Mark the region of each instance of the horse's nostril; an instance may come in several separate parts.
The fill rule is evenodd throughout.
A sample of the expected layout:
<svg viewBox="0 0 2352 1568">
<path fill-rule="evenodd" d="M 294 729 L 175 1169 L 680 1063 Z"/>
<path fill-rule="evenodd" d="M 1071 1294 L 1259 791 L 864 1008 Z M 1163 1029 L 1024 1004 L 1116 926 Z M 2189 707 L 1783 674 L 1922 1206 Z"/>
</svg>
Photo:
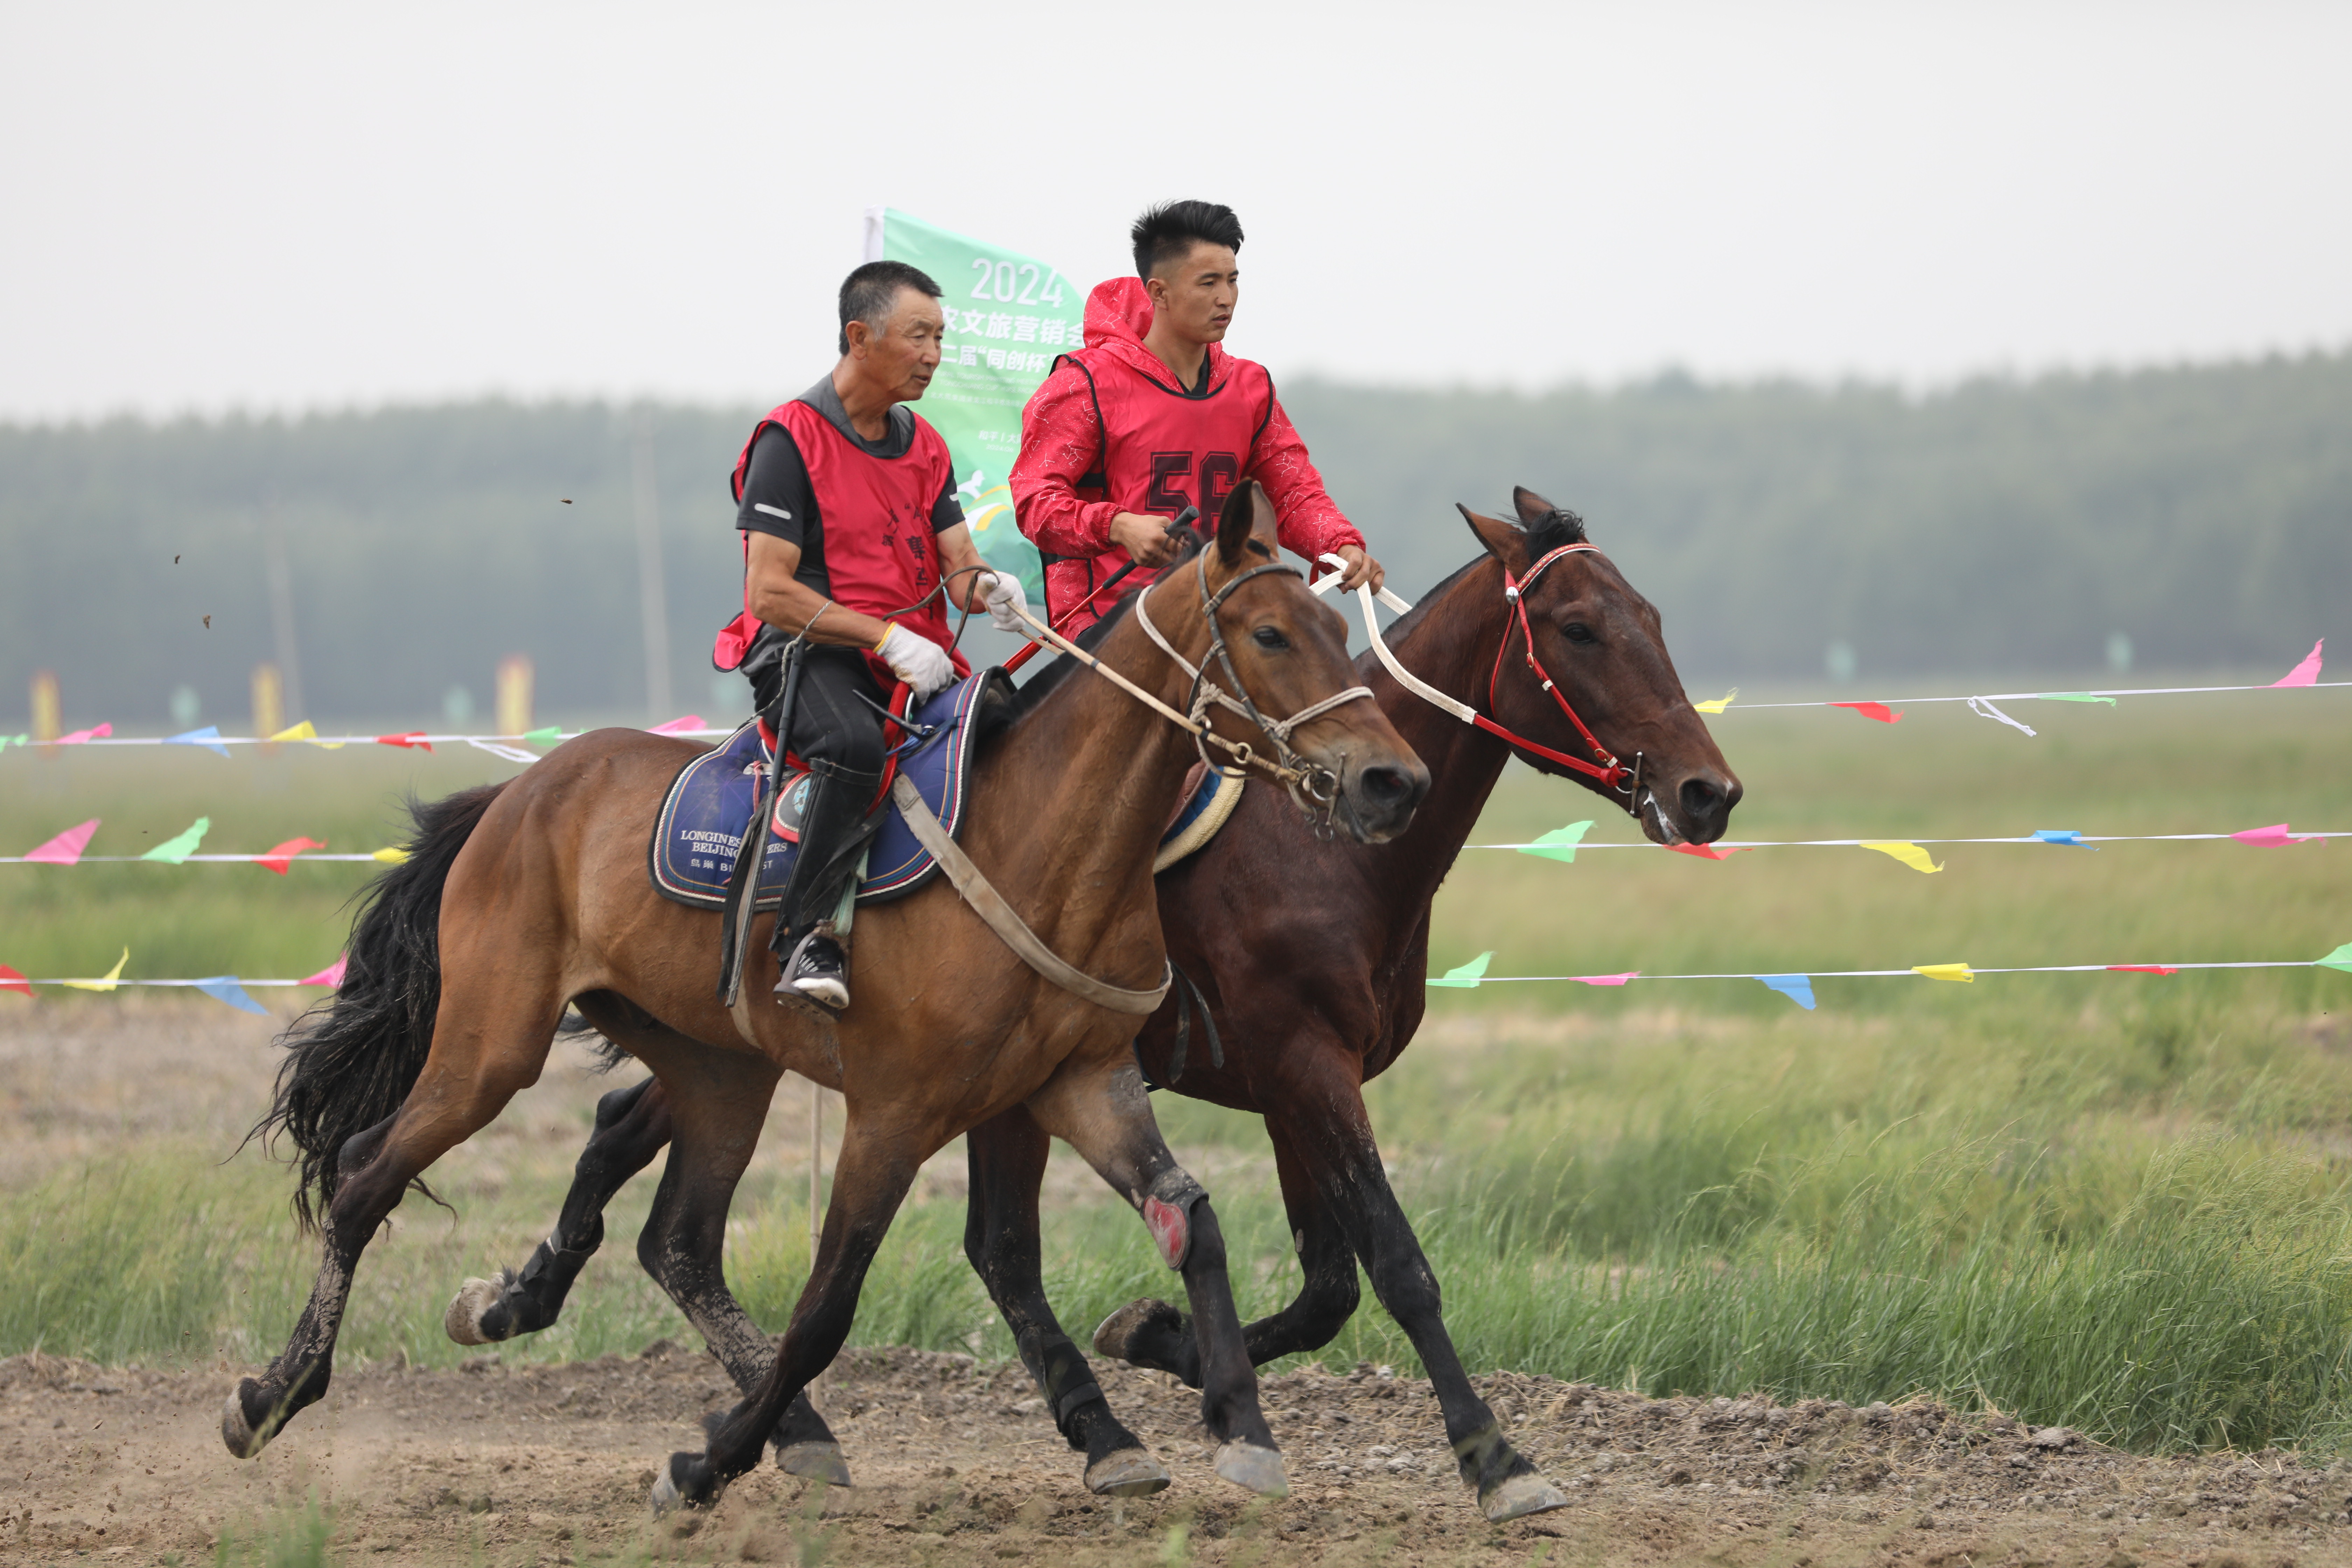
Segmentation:
<svg viewBox="0 0 2352 1568">
<path fill-rule="evenodd" d="M 1710 780 L 1696 777 L 1685 780 L 1678 792 L 1680 802 L 1685 814 L 1693 819 L 1705 818 L 1719 807 L 1724 798 L 1722 791 Z"/>
<path fill-rule="evenodd" d="M 1411 793 L 1412 784 L 1404 770 L 1388 766 L 1376 766 L 1364 769 L 1359 776 L 1359 786 L 1369 802 L 1383 806 L 1391 805 L 1406 797 Z"/>
</svg>

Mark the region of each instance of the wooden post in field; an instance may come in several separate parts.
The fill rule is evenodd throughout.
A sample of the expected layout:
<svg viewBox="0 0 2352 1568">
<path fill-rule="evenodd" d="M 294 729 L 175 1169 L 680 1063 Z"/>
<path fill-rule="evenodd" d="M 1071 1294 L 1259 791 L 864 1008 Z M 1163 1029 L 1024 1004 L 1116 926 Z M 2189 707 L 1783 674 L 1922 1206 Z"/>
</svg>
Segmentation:
<svg viewBox="0 0 2352 1568">
<path fill-rule="evenodd" d="M 253 731 L 256 736 L 264 739 L 277 734 L 286 726 L 281 674 L 276 664 L 264 661 L 254 668 L 250 682 Z M 266 752 L 274 752 L 275 748 L 265 744 L 261 749 Z"/>
<path fill-rule="evenodd" d="M 61 715 L 61 700 L 58 679 L 53 671 L 45 669 L 35 672 L 31 679 L 29 693 L 32 739 L 37 743 L 53 743 L 62 732 Z"/>
<path fill-rule="evenodd" d="M 809 1230 L 811 1245 L 811 1267 L 814 1266 L 823 1225 L 819 1205 L 822 1166 L 822 1087 L 811 1079 L 809 1132 L 811 1144 L 809 1175 Z"/>
<path fill-rule="evenodd" d="M 534 666 L 528 655 L 515 654 L 506 658 L 498 665 L 496 685 L 495 728 L 499 736 L 517 740 L 532 729 Z"/>
</svg>

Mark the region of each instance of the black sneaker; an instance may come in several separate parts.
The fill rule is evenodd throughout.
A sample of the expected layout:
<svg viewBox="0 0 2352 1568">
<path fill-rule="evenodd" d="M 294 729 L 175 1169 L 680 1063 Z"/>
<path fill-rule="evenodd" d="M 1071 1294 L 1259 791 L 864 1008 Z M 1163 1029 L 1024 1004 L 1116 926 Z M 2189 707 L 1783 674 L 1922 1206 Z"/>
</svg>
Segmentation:
<svg viewBox="0 0 2352 1568">
<path fill-rule="evenodd" d="M 820 931 L 814 931 L 801 940 L 784 967 L 776 989 L 778 994 L 793 993 L 835 1013 L 846 1008 L 850 1001 L 845 956 L 836 939 Z"/>
</svg>

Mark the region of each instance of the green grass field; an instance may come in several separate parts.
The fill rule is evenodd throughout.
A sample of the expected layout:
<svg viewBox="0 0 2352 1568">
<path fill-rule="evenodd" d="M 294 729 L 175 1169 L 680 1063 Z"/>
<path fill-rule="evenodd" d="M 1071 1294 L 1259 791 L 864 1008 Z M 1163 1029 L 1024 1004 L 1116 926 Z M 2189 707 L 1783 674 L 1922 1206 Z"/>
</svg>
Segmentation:
<svg viewBox="0 0 2352 1568">
<path fill-rule="evenodd" d="M 1811 1014 L 1750 981 L 1488 986 L 1435 994 L 1420 1044 L 1369 1091 L 1388 1157 L 1447 1289 L 1449 1322 L 1468 1362 L 1651 1389 L 1892 1399 L 1924 1390 L 2144 1447 L 2352 1444 L 2351 973 L 2295 971 L 1820 981 Z M 1494 950 L 1492 974 L 1727 972 L 2317 958 L 2352 937 L 2346 844 L 2259 849 L 2225 844 L 1938 847 L 1933 877 L 1862 849 L 1768 849 L 1717 864 L 1651 851 L 1591 852 L 1570 866 L 1503 852 L 1468 852 L 1439 900 L 1433 968 Z M 1955 708 L 1918 709 L 1892 729 L 1839 712 L 1730 713 L 1712 723 L 1748 790 L 1733 837 L 1937 837 L 2352 826 L 2352 700 L 2325 690 L 2012 708 L 2043 733 L 2031 740 Z M 38 1346 L 118 1360 L 266 1355 L 293 1319 L 313 1261 L 285 1216 L 286 1175 L 213 1131 L 142 1140 L 30 1176 L 0 1209 L 0 1352 Z M 390 841 L 401 788 L 436 794 L 488 775 L 489 758 L 295 752 L 265 761 L 115 752 L 0 757 L 0 843 L 16 852 L 92 815 L 105 818 L 90 853 L 132 853 L 209 814 L 208 849 L 259 849 L 299 833 L 362 849 Z M 0 868 L 0 961 L 31 975 L 101 973 L 128 944 L 131 975 L 300 975 L 332 960 L 362 868 L 297 865 L 283 880 L 252 867 Z M 363 1266 L 347 1352 L 453 1361 L 438 1317 L 459 1277 L 523 1258 L 560 1197 L 594 1089 L 573 1085 L 529 1136 L 494 1131 L 444 1163 L 456 1221 L 414 1198 Z M 1011 1353 L 961 1255 L 961 1204 L 938 1194 L 909 1206 L 867 1289 L 857 1339 Z M 1244 1311 L 1276 1306 L 1297 1279 L 1255 1120 L 1160 1096 L 1162 1123 L 1210 1181 L 1238 1254 Z M 1047 1230 L 1049 1285 L 1069 1327 L 1170 1283 L 1125 1208 L 1061 1180 Z M 506 1355 L 574 1357 L 689 1334 L 629 1257 L 651 1183 L 625 1194 L 564 1324 Z M 795 1166 L 755 1166 L 732 1230 L 731 1271 L 761 1321 L 781 1323 L 807 1258 Z M 1513 769 L 1473 840 L 1516 840 L 1588 816 L 1596 840 L 1635 837 L 1591 795 Z M 1370 1299 L 1326 1358 L 1412 1364 L 1409 1346 Z M 42 1009 L 106 1010 L 122 1000 L 45 994 Z"/>
</svg>

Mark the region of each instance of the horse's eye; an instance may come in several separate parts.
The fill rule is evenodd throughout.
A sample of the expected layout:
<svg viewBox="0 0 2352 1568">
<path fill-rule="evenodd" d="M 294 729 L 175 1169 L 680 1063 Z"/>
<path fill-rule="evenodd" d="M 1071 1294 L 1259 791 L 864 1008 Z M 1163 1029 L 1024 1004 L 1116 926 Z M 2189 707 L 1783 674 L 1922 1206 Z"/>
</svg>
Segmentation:
<svg viewBox="0 0 2352 1568">
<path fill-rule="evenodd" d="M 1281 631 L 1270 626 L 1257 627 L 1253 634 L 1254 640 L 1259 647 L 1271 650 L 1286 649 L 1291 645 Z"/>
<path fill-rule="evenodd" d="M 1588 645 L 1597 642 L 1597 637 L 1588 626 L 1580 622 L 1570 622 L 1563 628 L 1564 634 L 1570 642 L 1580 645 Z"/>
</svg>

